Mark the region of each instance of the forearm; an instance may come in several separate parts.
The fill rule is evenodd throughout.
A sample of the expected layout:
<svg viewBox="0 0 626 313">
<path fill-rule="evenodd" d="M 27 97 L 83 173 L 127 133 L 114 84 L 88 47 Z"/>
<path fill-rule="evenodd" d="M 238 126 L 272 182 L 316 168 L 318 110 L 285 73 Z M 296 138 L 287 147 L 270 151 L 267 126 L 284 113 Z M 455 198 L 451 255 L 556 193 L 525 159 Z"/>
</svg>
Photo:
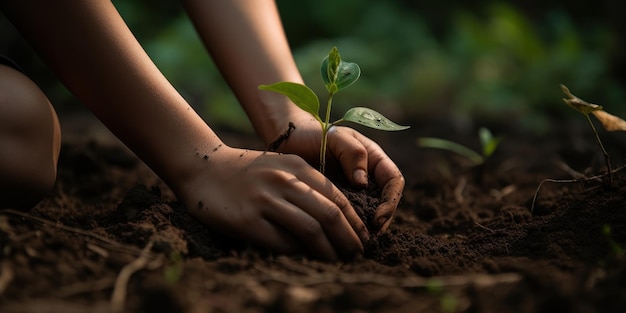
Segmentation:
<svg viewBox="0 0 626 313">
<path fill-rule="evenodd" d="M 303 82 L 293 58 L 275 4 L 273 0 L 183 0 L 185 7 L 205 45 L 218 65 L 220 70 L 239 100 L 258 133 L 267 145 L 288 128 L 285 117 L 303 113 L 285 97 L 277 94 L 258 90 L 258 84 L 270 84 L 281 81 Z"/>
<path fill-rule="evenodd" d="M 191 159 L 194 153 L 205 148 L 199 145 L 219 145 L 221 141 L 193 110 L 157 69 L 128 29 L 110 1 L 74 1 L 22 0 L 1 2 L 0 6 L 6 15 L 34 47 L 49 66 L 75 96 L 98 116 L 106 126 L 164 179 L 168 181 L 184 176 L 186 171 L 192 171 L 186 159 Z"/>
</svg>

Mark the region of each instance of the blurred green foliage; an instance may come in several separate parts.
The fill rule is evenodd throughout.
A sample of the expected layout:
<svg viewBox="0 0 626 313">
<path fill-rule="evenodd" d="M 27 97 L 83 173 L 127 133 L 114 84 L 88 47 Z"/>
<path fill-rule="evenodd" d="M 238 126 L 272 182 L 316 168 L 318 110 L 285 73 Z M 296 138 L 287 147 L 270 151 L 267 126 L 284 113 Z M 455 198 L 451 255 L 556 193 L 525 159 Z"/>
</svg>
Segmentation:
<svg viewBox="0 0 626 313">
<path fill-rule="evenodd" d="M 305 79 L 315 76 L 316 56 L 321 55 L 328 45 L 337 44 L 346 59 L 359 62 L 363 70 L 362 80 L 344 97 L 355 102 L 372 101 L 401 108 L 402 112 L 421 115 L 448 114 L 461 122 L 470 123 L 477 117 L 486 120 L 502 121 L 532 131 L 544 131 L 549 124 L 549 117 L 568 113 L 560 102 L 559 82 L 566 82 L 582 94 L 593 94 L 593 98 L 612 108 L 621 109 L 626 96 L 617 78 L 610 72 L 611 57 L 615 52 L 616 35 L 610 29 L 598 26 L 581 29 L 566 11 L 556 10 L 547 13 L 541 21 L 532 20 L 513 6 L 502 2 L 486 3 L 478 12 L 464 9 L 451 10 L 445 13 L 450 16 L 445 32 L 439 35 L 421 19 L 419 12 L 407 10 L 396 1 L 370 2 L 358 9 L 351 9 L 358 14 L 348 16 L 348 26 L 339 21 L 339 32 L 326 39 L 311 41 L 293 49 Z M 335 20 L 325 20 L 319 24 L 332 24 Z M 344 33 L 347 28 L 352 33 Z"/>
<path fill-rule="evenodd" d="M 371 1 L 349 0 L 277 0 L 295 58 L 306 82 L 315 92 L 324 92 L 324 87 L 319 79 L 319 64 L 330 48 L 337 45 L 345 60 L 359 63 L 363 72 L 360 81 L 340 96 L 335 103 L 335 111 L 341 113 L 353 106 L 367 106 L 401 122 L 408 122 L 411 116 L 450 115 L 461 123 L 498 121 L 527 130 L 541 132 L 547 128 L 550 119 L 570 115 L 562 102 L 559 84 L 564 83 L 584 99 L 591 99 L 619 115 L 626 115 L 623 68 L 623 50 L 624 20 L 618 12 L 623 12 L 624 6 L 621 2 L 599 0 L 590 5 L 582 0 L 563 4 L 556 0 L 518 2 L 490 1 L 461 2 L 457 1 L 418 2 L 406 0 Z M 156 2 L 144 0 L 113 0 L 115 4 L 150 56 L 174 85 L 212 125 L 251 130 L 243 112 L 215 67 L 178 2 Z M 23 45 L 20 41 L 3 40 L 10 45 Z M 0 22 L 3 37 L 6 26 Z M 18 50 L 8 48 L 4 53 Z"/>
</svg>

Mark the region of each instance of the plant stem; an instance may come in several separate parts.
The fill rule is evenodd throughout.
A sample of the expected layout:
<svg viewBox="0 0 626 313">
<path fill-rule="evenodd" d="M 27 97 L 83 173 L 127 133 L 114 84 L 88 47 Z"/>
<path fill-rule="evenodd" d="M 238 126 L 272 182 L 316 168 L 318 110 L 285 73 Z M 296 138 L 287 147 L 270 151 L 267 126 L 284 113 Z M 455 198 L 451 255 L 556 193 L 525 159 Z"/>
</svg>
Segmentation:
<svg viewBox="0 0 626 313">
<path fill-rule="evenodd" d="M 612 187 L 612 182 L 613 182 L 611 165 L 609 157 L 609 155 L 605 149 L 601 141 L 598 133 L 591 120 L 589 116 L 589 114 L 584 114 L 586 118 L 592 129 L 596 139 L 601 149 L 604 156 L 607 168 L 609 180 L 609 187 Z"/>
<path fill-rule="evenodd" d="M 332 98 L 334 94 L 333 92 L 330 92 L 328 97 L 326 109 L 326 114 L 324 122 L 322 126 L 322 140 L 320 150 L 320 173 L 325 174 L 326 153 L 327 139 L 327 134 L 329 129 L 332 125 L 330 123 L 330 117 L 332 101 Z"/>
</svg>

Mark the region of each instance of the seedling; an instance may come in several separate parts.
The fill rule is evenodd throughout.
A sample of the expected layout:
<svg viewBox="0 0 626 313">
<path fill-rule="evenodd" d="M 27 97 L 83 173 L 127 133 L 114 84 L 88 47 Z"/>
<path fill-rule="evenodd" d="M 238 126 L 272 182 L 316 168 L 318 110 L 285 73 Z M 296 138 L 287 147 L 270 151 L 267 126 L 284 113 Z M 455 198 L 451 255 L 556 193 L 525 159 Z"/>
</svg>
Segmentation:
<svg viewBox="0 0 626 313">
<path fill-rule="evenodd" d="M 302 84 L 290 82 L 278 82 L 271 85 L 260 85 L 258 89 L 272 91 L 285 95 L 296 105 L 303 110 L 309 113 L 320 123 L 322 130 L 322 137 L 320 149 L 320 172 L 325 173 L 326 157 L 327 135 L 330 128 L 343 122 L 352 122 L 372 128 L 387 131 L 397 131 L 409 128 L 408 126 L 401 126 L 391 121 L 379 113 L 371 109 L 362 107 L 355 107 L 348 110 L 343 117 L 336 121 L 330 122 L 331 109 L 333 97 L 336 93 L 348 87 L 357 81 L 361 73 L 360 68 L 356 63 L 346 62 L 342 60 L 337 48 L 333 47 L 327 57 L 324 58 L 321 64 L 321 73 L 322 79 L 328 92 L 327 102 L 325 116 L 323 121 L 319 114 L 320 104 L 318 96 L 307 86 Z"/>
<path fill-rule="evenodd" d="M 612 169 L 609 155 L 604 147 L 597 131 L 588 114 L 593 114 L 600 122 L 607 131 L 626 131 L 626 121 L 620 118 L 610 114 L 604 111 L 602 106 L 589 103 L 573 95 L 565 85 L 560 84 L 562 90 L 568 98 L 563 99 L 566 104 L 584 115 L 590 126 L 595 136 L 597 142 L 603 154 L 605 160 L 609 182 L 609 186 L 612 186 L 613 177 L 612 176 Z"/>
<path fill-rule="evenodd" d="M 601 124 L 605 130 L 610 132 L 617 131 L 626 131 L 626 121 L 603 110 L 602 106 L 595 104 L 589 103 L 573 95 L 565 85 L 561 84 L 560 87 L 566 96 L 563 100 L 568 106 L 583 114 L 589 124 L 604 157 L 607 169 L 608 181 L 608 186 L 612 188 L 613 182 L 613 172 L 609 156 L 589 115 L 591 114 L 595 116 Z M 533 210 L 540 190 L 543 184 L 547 182 L 556 183 L 573 183 L 599 180 L 604 175 L 599 175 L 591 177 L 584 177 L 584 175 L 575 175 L 580 177 L 573 179 L 560 180 L 547 178 L 542 181 L 537 188 L 533 197 L 531 207 L 531 213 Z"/>
<path fill-rule="evenodd" d="M 430 137 L 422 137 L 418 138 L 417 143 L 419 146 L 423 147 L 440 149 L 450 151 L 458 154 L 468 159 L 476 166 L 481 165 L 493 154 L 503 138 L 502 136 L 494 137 L 490 130 L 484 127 L 481 127 L 478 132 L 481 145 L 481 153 L 475 151 L 463 145 L 446 139 Z"/>
<path fill-rule="evenodd" d="M 170 284 L 174 284 L 178 282 L 182 276 L 183 272 L 183 259 L 180 253 L 176 252 L 172 252 L 169 257 L 172 264 L 166 267 L 165 268 L 163 273 L 166 283 Z"/>
<path fill-rule="evenodd" d="M 601 229 L 602 233 L 606 238 L 612 252 L 614 256 L 619 258 L 620 257 L 624 255 L 624 249 L 618 242 L 613 239 L 611 226 L 608 224 L 604 224 Z"/>
</svg>

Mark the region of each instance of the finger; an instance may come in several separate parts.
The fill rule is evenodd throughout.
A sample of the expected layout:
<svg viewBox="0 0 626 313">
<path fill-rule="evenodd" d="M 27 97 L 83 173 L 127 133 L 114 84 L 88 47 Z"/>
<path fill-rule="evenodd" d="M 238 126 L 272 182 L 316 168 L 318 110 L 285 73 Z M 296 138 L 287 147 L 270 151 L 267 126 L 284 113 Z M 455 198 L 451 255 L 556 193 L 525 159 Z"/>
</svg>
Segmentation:
<svg viewBox="0 0 626 313">
<path fill-rule="evenodd" d="M 340 163 L 345 175 L 351 184 L 358 186 L 366 186 L 368 182 L 368 153 L 361 141 L 355 137 L 355 131 L 344 127 L 332 127 L 329 132 L 329 136 L 328 145 L 329 149 Z"/>
<path fill-rule="evenodd" d="M 192 211 L 191 213 L 202 223 L 209 226 L 214 230 L 221 233 L 226 234 L 233 238 L 244 241 L 256 246 L 281 254 L 291 254 L 303 252 L 302 244 L 282 228 L 270 222 L 265 218 L 259 215 L 243 216 L 239 219 L 229 219 L 220 223 L 214 218 L 202 211 Z"/>
<path fill-rule="evenodd" d="M 299 207 L 319 222 L 323 230 L 335 248 L 335 251 L 343 257 L 352 257 L 363 253 L 363 245 L 361 239 L 344 213 L 336 204 L 310 187 L 301 182 L 301 187 L 309 190 L 301 193 L 293 193 L 287 196 L 287 200 Z M 358 227 L 362 227 L 366 230 L 364 225 L 355 213 L 353 214 L 359 221 Z M 366 241 L 369 236 L 364 238 Z M 346 212 L 355 212 L 349 210 Z"/>
<path fill-rule="evenodd" d="M 260 219 L 258 223 L 249 227 L 244 228 L 243 233 L 240 233 L 240 237 L 254 245 L 261 247 L 279 254 L 283 254 L 290 255 L 305 252 L 300 241 L 281 227 L 264 219 Z"/>
<path fill-rule="evenodd" d="M 360 140 L 368 151 L 368 158 L 370 171 L 373 172 L 374 177 L 377 184 L 382 187 L 381 198 L 381 203 L 377 208 L 373 220 L 373 228 L 377 229 L 377 233 L 384 232 L 388 227 L 391 221 L 402 195 L 405 184 L 405 180 L 401 172 L 395 164 L 384 152 L 380 146 L 370 139 L 362 135 L 358 134 Z"/>
<path fill-rule="evenodd" d="M 327 200 L 338 208 L 351 227 L 354 233 L 356 233 L 361 242 L 367 242 L 369 239 L 369 234 L 367 228 L 354 209 L 345 195 L 322 174 L 314 170 L 313 171 L 298 174 L 298 178 L 306 187 L 302 188 L 311 188 L 324 197 L 316 197 L 317 201 Z M 302 205 L 306 205 L 306 201 L 312 201 L 311 198 L 298 199 L 295 197 L 296 193 L 292 193 L 290 197 L 292 203 L 302 203 Z M 325 207 L 330 207 L 327 201 Z M 304 195 L 305 191 L 300 194 Z"/>
<path fill-rule="evenodd" d="M 275 199 L 275 203 L 271 210 L 267 210 L 264 214 L 266 218 L 284 229 L 293 236 L 299 239 L 300 245 L 304 244 L 311 253 L 319 257 L 329 260 L 337 260 L 337 254 L 335 249 L 331 243 L 320 222 L 299 207 L 293 204 L 289 200 L 282 199 Z"/>
<path fill-rule="evenodd" d="M 380 234 L 385 232 L 388 228 L 392 222 L 396 207 L 388 203 L 383 203 L 377 207 L 375 215 L 374 214 L 373 230 L 376 234 Z"/>
<path fill-rule="evenodd" d="M 388 181 L 383 188 L 381 195 L 381 203 L 377 208 L 373 220 L 373 226 L 376 230 L 377 233 L 381 233 L 387 230 L 401 198 L 405 183 L 404 177 L 400 175 Z"/>
</svg>

